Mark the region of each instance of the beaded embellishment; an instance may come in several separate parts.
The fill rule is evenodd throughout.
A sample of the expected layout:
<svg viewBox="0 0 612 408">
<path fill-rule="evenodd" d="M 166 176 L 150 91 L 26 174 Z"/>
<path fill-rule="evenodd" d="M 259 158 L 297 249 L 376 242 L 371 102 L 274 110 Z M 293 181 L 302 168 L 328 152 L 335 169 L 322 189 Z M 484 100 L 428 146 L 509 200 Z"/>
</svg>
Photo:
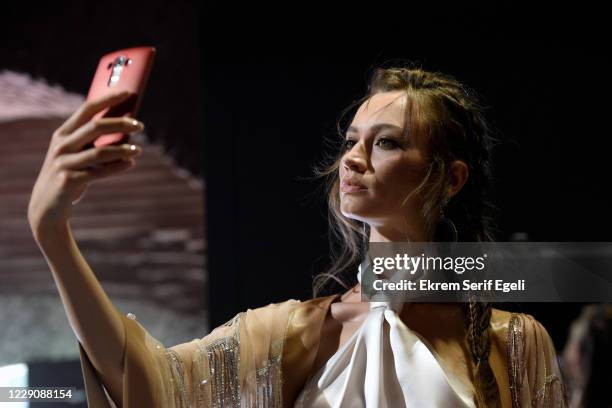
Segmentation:
<svg viewBox="0 0 612 408">
<path fill-rule="evenodd" d="M 513 408 L 520 408 L 520 397 L 519 393 L 521 385 L 522 374 L 524 367 L 523 361 L 524 349 L 524 336 L 522 327 L 518 314 L 512 313 L 510 318 L 508 332 L 507 345 L 508 343 L 507 352 L 508 354 L 507 359 L 508 363 L 510 388 L 512 399 L 512 404 Z"/>
<path fill-rule="evenodd" d="M 202 370 L 200 375 L 193 375 L 193 394 L 196 408 L 205 407 L 240 407 L 239 364 L 240 352 L 239 348 L 240 336 L 240 318 L 243 313 L 240 313 L 220 327 L 231 327 L 230 334 L 209 341 L 205 339 L 197 340 L 197 350 L 194 356 L 192 364 Z"/>
<path fill-rule="evenodd" d="M 177 382 L 177 386 L 180 394 L 174 396 L 175 406 L 181 408 L 191 408 L 191 401 L 188 395 L 185 384 L 184 377 L 184 370 L 181 358 L 177 352 L 171 349 L 166 349 L 166 357 L 168 358 L 172 372 L 172 376 Z"/>
<path fill-rule="evenodd" d="M 507 336 L 507 353 L 510 388 L 513 408 L 517 408 L 521 407 L 521 396 L 520 392 L 524 382 L 524 376 L 526 372 L 525 351 L 525 333 L 524 322 L 517 313 L 512 313 L 510 318 Z M 543 366 L 544 372 L 540 375 L 544 376 L 543 384 L 535 392 L 531 397 L 532 406 L 540 406 L 549 407 L 553 403 L 550 399 L 553 386 L 559 386 L 562 394 L 565 392 L 563 383 L 560 377 L 553 373 L 546 372 L 546 366 Z M 557 404 L 562 404 L 562 400 L 555 400 Z"/>
</svg>

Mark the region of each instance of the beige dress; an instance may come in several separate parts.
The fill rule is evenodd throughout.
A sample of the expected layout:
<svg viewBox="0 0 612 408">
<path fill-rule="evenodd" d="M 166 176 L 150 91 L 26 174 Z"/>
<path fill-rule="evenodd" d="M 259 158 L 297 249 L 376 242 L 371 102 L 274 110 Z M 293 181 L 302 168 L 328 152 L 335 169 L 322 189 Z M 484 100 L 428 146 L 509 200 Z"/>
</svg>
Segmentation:
<svg viewBox="0 0 612 408">
<path fill-rule="evenodd" d="M 119 406 L 128 408 L 143 407 L 293 407 L 311 372 L 319 344 L 319 334 L 332 302 L 340 300 L 340 294 L 301 301 L 293 299 L 242 312 L 204 337 L 167 348 L 148 333 L 137 320 L 122 316 L 126 332 L 126 351 L 124 356 L 123 401 L 116 406 L 108 395 L 84 349 L 79 342 L 80 355 L 89 407 L 104 408 Z M 566 407 L 564 389 L 553 343 L 543 326 L 529 315 L 511 313 L 493 309 L 491 321 L 492 329 L 490 363 L 497 382 L 503 407 Z"/>
</svg>

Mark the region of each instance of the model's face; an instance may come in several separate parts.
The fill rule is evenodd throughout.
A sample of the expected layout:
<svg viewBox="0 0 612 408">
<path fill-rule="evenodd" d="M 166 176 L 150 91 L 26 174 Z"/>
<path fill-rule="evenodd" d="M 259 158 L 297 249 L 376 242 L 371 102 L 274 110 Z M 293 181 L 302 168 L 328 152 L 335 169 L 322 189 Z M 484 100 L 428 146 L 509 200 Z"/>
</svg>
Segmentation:
<svg viewBox="0 0 612 408">
<path fill-rule="evenodd" d="M 406 97 L 403 91 L 390 92 L 378 93 L 362 104 L 355 116 L 346 134 L 346 148 L 339 168 L 341 211 L 345 216 L 365 222 L 372 226 L 379 226 L 391 223 L 404 222 L 419 214 L 419 203 L 415 195 L 405 202 L 406 196 L 414 190 L 423 179 L 427 165 L 427 141 L 420 137 L 401 135 L 404 126 Z M 363 187 L 347 185 L 352 183 L 362 185 Z"/>
</svg>

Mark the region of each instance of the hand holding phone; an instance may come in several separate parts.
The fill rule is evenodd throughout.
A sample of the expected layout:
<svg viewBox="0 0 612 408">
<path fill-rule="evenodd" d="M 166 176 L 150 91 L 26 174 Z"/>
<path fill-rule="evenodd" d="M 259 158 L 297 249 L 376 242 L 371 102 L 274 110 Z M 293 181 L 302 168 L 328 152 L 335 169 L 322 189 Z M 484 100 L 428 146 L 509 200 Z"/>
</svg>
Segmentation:
<svg viewBox="0 0 612 408">
<path fill-rule="evenodd" d="M 100 60 L 90 87 L 87 97 L 87 101 L 99 98 L 108 94 L 126 91 L 130 92 L 130 96 L 116 105 L 107 108 L 95 115 L 92 120 L 107 117 L 120 117 L 124 116 L 135 118 L 139 110 L 155 56 L 155 47 L 147 47 L 130 48 L 114 51 L 103 56 Z M 129 135 L 124 133 L 110 133 L 99 137 L 85 148 L 121 144 L 129 142 Z"/>
</svg>

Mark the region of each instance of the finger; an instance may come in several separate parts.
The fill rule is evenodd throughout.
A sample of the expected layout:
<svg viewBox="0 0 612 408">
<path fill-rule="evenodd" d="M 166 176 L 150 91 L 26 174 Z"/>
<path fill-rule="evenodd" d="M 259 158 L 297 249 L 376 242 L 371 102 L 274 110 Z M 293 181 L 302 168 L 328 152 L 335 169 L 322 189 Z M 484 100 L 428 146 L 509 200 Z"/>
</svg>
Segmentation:
<svg viewBox="0 0 612 408">
<path fill-rule="evenodd" d="M 98 98 L 87 101 L 80 106 L 58 129 L 58 133 L 65 135 L 69 134 L 91 119 L 95 114 L 102 110 L 117 104 L 125 100 L 131 94 L 128 90 L 123 92 L 116 92 L 104 95 Z"/>
<path fill-rule="evenodd" d="M 61 168 L 68 170 L 77 170 L 86 169 L 90 166 L 94 166 L 122 159 L 125 159 L 138 156 L 142 150 L 139 146 L 131 144 L 124 144 L 116 146 L 112 146 L 96 147 L 76 153 L 62 155 L 61 162 Z"/>
<path fill-rule="evenodd" d="M 135 164 L 135 161 L 132 157 L 125 160 L 118 160 L 97 166 L 94 168 L 87 170 L 80 170 L 72 172 L 71 178 L 78 183 L 85 183 L 100 179 L 105 178 L 132 168 Z"/>
<path fill-rule="evenodd" d="M 78 152 L 82 150 L 84 146 L 95 140 L 100 136 L 105 134 L 120 133 L 130 133 L 143 130 L 144 126 L 140 121 L 127 117 L 122 117 L 118 118 L 103 118 L 90 121 L 80 127 L 64 140 L 64 152 Z"/>
</svg>

